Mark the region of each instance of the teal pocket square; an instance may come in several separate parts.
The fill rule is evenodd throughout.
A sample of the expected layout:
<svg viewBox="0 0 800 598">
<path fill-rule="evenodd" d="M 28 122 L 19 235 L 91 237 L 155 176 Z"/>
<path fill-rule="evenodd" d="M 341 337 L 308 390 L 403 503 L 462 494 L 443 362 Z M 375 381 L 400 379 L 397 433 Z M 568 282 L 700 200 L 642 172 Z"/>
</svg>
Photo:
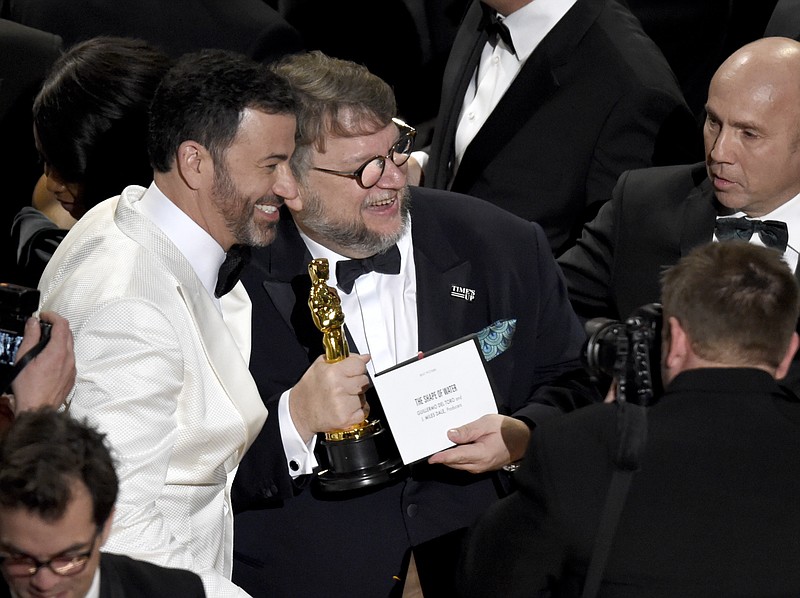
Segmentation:
<svg viewBox="0 0 800 598">
<path fill-rule="evenodd" d="M 498 356 L 510 347 L 516 326 L 517 319 L 506 319 L 499 320 L 487 327 L 477 333 L 478 340 L 485 360 L 489 361 Z"/>
</svg>

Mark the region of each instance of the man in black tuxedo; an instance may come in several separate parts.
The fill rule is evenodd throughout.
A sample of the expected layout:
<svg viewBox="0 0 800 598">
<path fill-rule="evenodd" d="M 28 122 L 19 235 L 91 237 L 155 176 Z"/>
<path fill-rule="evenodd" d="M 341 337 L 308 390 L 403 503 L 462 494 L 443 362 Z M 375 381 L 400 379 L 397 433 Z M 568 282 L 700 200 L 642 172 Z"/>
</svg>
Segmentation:
<svg viewBox="0 0 800 598">
<path fill-rule="evenodd" d="M 27 598 L 31 596 L 54 595 L 76 598 L 92 597 L 107 598 L 205 597 L 205 592 L 200 577 L 190 571 L 166 568 L 120 555 L 100 552 L 111 528 L 118 486 L 113 460 L 101 434 L 62 412 L 39 410 L 20 413 L 0 445 L 0 569 L 6 584 L 0 584 L 0 598 Z"/>
<path fill-rule="evenodd" d="M 567 280 L 571 301 L 580 318 L 599 317 L 626 318 L 634 308 L 659 299 L 658 279 L 664 267 L 671 265 L 696 246 L 719 238 L 715 228 L 717 218 L 732 216 L 784 221 L 788 228 L 788 244 L 782 249 L 789 267 L 796 271 L 800 246 L 800 99 L 800 43 L 786 38 L 763 38 L 736 50 L 716 71 L 709 88 L 704 135 L 706 163 L 629 171 L 620 176 L 611 200 L 585 228 L 578 244 L 558 259 Z M 764 236 L 757 233 L 749 237 L 752 243 L 764 244 Z"/>
<path fill-rule="evenodd" d="M 666 390 L 655 405 L 645 408 L 646 436 L 612 539 L 599 593 L 605 597 L 787 597 L 800 595 L 800 572 L 795 565 L 800 556 L 800 510 L 795 507 L 800 485 L 800 462 L 792 457 L 800 448 L 800 400 L 777 385 L 775 380 L 785 374 L 799 344 L 794 329 L 800 310 L 798 282 L 775 251 L 741 242 L 704 244 L 685 257 L 664 275 L 662 369 Z M 463 565 L 463 597 L 531 597 L 546 588 L 558 596 L 580 596 L 612 477 L 617 446 L 618 414 L 626 406 L 614 403 L 592 406 L 539 426 L 518 475 L 519 491 L 490 508 L 471 533 Z"/>
<path fill-rule="evenodd" d="M 522 457 L 533 426 L 552 416 L 595 400 L 577 360 L 584 334 L 568 302 L 560 274 L 541 228 L 477 199 L 436 190 L 407 187 L 406 162 L 413 146 L 413 129 L 393 118 L 396 108 L 393 92 L 385 82 L 355 63 L 312 53 L 294 57 L 278 68 L 299 94 L 298 141 L 292 164 L 298 183 L 299 196 L 285 199 L 274 243 L 256 251 L 243 279 L 253 303 L 253 340 L 251 370 L 270 412 L 265 427 L 240 463 L 233 489 L 235 516 L 233 580 L 255 596 L 400 596 L 406 576 L 418 572 L 425 597 L 452 596 L 460 539 L 467 526 L 509 486 L 504 467 Z M 315 434 L 360 423 L 367 413 L 386 422 L 374 393 L 364 399 L 371 375 L 500 321 L 508 326 L 509 347 L 487 362 L 500 414 L 486 415 L 448 434 L 456 446 L 410 466 L 410 475 L 357 491 L 319 492 L 314 479 L 318 457 Z M 322 359 L 323 336 L 313 323 L 308 304 L 311 282 L 307 268 L 312 257 L 330 260 L 330 286 L 337 286 L 352 354 L 335 364 Z M 387 270 L 367 272 L 348 285 L 340 268 L 352 258 L 400 258 Z"/>
<path fill-rule="evenodd" d="M 584 224 L 610 196 L 618 176 L 627 169 L 691 161 L 703 155 L 695 143 L 697 124 L 662 53 L 642 29 L 638 20 L 618 0 L 566 0 L 544 4 L 532 0 L 472 2 L 453 43 L 443 78 L 441 101 L 423 181 L 424 185 L 473 195 L 490 201 L 526 219 L 539 223 L 544 229 L 556 256 L 575 243 Z M 509 32 L 511 45 L 487 32 L 482 23 L 498 13 Z M 484 101 L 483 84 L 499 68 L 493 99 Z"/>
<path fill-rule="evenodd" d="M 185 53 L 208 48 L 231 50 L 244 54 L 260 62 L 269 62 L 287 53 L 302 50 L 303 43 L 299 33 L 274 9 L 261 0 L 227 0 L 223 2 L 207 2 L 196 0 L 139 0 L 135 2 L 118 2 L 114 0 L 76 0 L 66 3 L 56 0 L 0 0 L 0 17 L 60 35 L 66 47 L 99 35 L 133 37 L 149 41 L 173 57 L 178 57 Z"/>
<path fill-rule="evenodd" d="M 0 18 L 0 131 L 4 148 L 0 162 L 0 178 L 4 186 L 4 199 L 0 208 L 0 282 L 22 283 L 22 273 L 16 270 L 16 248 L 11 240 L 10 232 L 14 216 L 22 207 L 30 205 L 34 186 L 41 175 L 42 169 L 34 142 L 32 108 L 34 99 L 49 69 L 61 52 L 62 42 L 58 36 Z"/>
</svg>

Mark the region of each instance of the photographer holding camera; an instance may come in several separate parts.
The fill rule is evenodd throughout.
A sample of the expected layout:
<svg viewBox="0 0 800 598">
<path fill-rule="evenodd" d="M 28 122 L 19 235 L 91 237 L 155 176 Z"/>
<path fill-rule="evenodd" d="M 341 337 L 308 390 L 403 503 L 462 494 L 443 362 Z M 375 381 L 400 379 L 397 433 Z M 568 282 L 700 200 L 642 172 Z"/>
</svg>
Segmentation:
<svg viewBox="0 0 800 598">
<path fill-rule="evenodd" d="M 38 319 L 31 316 L 38 304 L 39 294 L 38 290 L 0 282 L 0 394 L 0 434 L 9 427 L 19 413 L 44 407 L 60 408 L 74 384 L 76 373 L 72 334 L 67 320 L 53 312 L 42 312 Z"/>
<path fill-rule="evenodd" d="M 795 327 L 800 309 L 798 282 L 777 251 L 741 242 L 700 245 L 662 277 L 663 332 L 661 342 L 664 392 L 652 406 L 644 408 L 647 423 L 637 471 L 632 472 L 629 490 L 616 499 L 621 510 L 612 537 L 598 535 L 613 493 L 619 437 L 618 414 L 630 405 L 625 401 L 590 406 L 539 425 L 517 476 L 519 491 L 494 505 L 473 528 L 462 566 L 464 596 L 532 596 L 545 589 L 559 596 L 580 596 L 600 538 L 607 538 L 608 558 L 597 579 L 603 596 L 800 596 L 800 543 L 800 510 L 796 507 L 800 478 L 800 401 L 775 382 L 786 374 L 799 343 Z"/>
</svg>

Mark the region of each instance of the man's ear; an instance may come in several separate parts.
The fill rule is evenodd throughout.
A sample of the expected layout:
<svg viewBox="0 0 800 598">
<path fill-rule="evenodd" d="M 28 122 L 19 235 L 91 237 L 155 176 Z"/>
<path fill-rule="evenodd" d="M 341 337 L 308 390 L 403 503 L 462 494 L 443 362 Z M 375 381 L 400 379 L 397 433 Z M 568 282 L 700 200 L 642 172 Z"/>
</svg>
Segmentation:
<svg viewBox="0 0 800 598">
<path fill-rule="evenodd" d="M 668 370 L 673 373 L 673 376 L 683 370 L 684 365 L 691 354 L 691 345 L 690 340 L 686 332 L 681 325 L 677 318 L 670 316 L 667 322 L 669 329 L 670 338 L 664 362 Z"/>
<path fill-rule="evenodd" d="M 792 336 L 788 347 L 786 353 L 777 368 L 775 374 L 775 379 L 781 379 L 785 377 L 787 373 L 800 344 L 800 338 L 797 332 L 793 332 Z"/>
<path fill-rule="evenodd" d="M 209 153 L 203 145 L 191 140 L 187 140 L 180 144 L 177 154 L 177 168 L 180 175 L 190 189 L 196 190 L 202 187 L 210 175 L 213 175 L 213 161 Z"/>
<path fill-rule="evenodd" d="M 101 533 L 99 539 L 98 546 L 102 547 L 105 543 L 111 531 L 112 525 L 113 520 L 115 512 L 115 508 L 112 509 L 107 519 L 103 525 Z"/>
</svg>

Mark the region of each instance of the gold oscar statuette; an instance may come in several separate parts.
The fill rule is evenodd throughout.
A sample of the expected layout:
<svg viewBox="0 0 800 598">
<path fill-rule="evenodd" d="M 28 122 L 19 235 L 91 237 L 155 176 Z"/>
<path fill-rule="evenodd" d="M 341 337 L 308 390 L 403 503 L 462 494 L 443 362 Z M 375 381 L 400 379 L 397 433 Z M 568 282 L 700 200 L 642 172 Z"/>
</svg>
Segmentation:
<svg viewBox="0 0 800 598">
<path fill-rule="evenodd" d="M 371 421 L 366 418 L 361 422 L 349 428 L 326 431 L 320 443 L 325 449 L 327 459 L 326 468 L 318 472 L 317 479 L 322 489 L 331 491 L 350 490 L 387 482 L 395 478 L 404 468 L 392 437 L 377 419 Z M 349 356 L 349 346 L 343 329 L 344 317 L 338 292 L 327 284 L 329 276 L 329 265 L 326 257 L 311 260 L 308 267 L 311 284 L 308 303 L 314 323 L 322 333 L 326 361 L 330 363 L 341 361 Z"/>
</svg>

